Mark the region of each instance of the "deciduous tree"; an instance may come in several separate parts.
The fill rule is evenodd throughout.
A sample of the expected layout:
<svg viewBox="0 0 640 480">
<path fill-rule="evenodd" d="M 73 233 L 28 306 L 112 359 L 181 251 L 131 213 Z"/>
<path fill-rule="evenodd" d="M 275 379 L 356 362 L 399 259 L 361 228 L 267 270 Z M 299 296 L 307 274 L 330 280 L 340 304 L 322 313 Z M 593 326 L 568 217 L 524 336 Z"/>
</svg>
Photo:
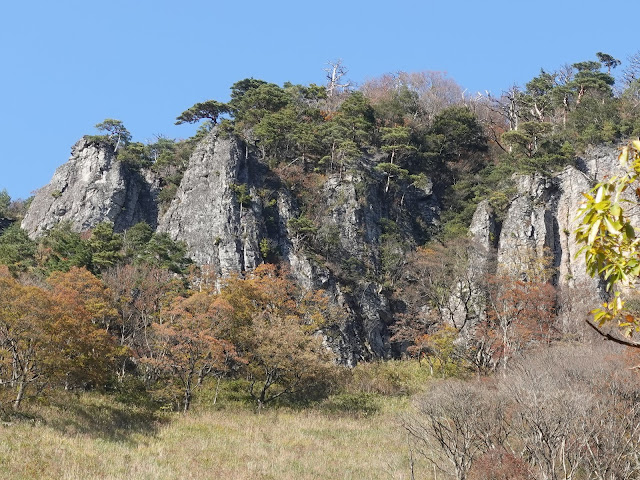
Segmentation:
<svg viewBox="0 0 640 480">
<path fill-rule="evenodd" d="M 13 408 L 18 410 L 25 396 L 40 393 L 46 385 L 61 385 L 67 388 L 98 386 L 104 385 L 110 373 L 113 360 L 119 352 L 105 330 L 93 323 L 105 312 L 96 296 L 89 291 L 95 289 L 97 279 L 91 279 L 89 272 L 75 269 L 63 274 L 56 274 L 51 281 L 56 287 L 52 292 L 38 286 L 26 286 L 13 279 L 5 267 L 0 267 L 0 390 L 13 392 Z"/>
<path fill-rule="evenodd" d="M 257 268 L 248 279 L 229 278 L 220 292 L 220 312 L 222 316 L 220 336 L 231 341 L 247 361 L 247 373 L 250 381 L 249 394 L 255 399 L 258 409 L 279 398 L 311 393 L 330 383 L 334 369 L 331 352 L 323 345 L 320 329 L 337 320 L 337 314 L 330 307 L 323 292 L 303 292 L 271 265 L 264 265 Z"/>
<path fill-rule="evenodd" d="M 234 364 L 242 361 L 236 353 L 235 347 L 228 341 L 216 338 L 220 320 L 215 296 L 206 291 L 196 293 L 189 297 L 177 297 L 163 312 L 161 322 L 151 324 L 149 350 L 141 360 L 144 366 L 149 370 L 148 377 L 170 386 L 178 386 L 181 396 L 179 403 L 185 413 L 190 407 L 194 390 L 201 385 L 204 379 L 209 376 L 216 376 L 220 380 L 231 368 Z"/>
<path fill-rule="evenodd" d="M 508 435 L 506 414 L 503 397 L 496 392 L 492 392 L 478 382 L 445 381 L 431 388 L 428 393 L 419 399 L 417 405 L 417 415 L 407 418 L 404 422 L 404 426 L 414 440 L 417 450 L 440 470 L 454 475 L 457 480 L 466 480 L 474 461 L 484 453 L 503 445 Z"/>
</svg>

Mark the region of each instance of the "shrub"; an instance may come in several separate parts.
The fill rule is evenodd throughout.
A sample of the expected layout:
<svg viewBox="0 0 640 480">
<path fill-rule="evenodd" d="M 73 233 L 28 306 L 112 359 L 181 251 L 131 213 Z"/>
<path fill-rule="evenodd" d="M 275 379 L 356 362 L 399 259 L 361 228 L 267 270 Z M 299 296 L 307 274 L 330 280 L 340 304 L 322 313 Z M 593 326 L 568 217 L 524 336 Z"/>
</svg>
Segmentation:
<svg viewBox="0 0 640 480">
<path fill-rule="evenodd" d="M 378 413 L 380 409 L 380 400 L 378 394 L 361 392 L 359 393 L 342 393 L 328 398 L 321 406 L 324 411 L 335 414 L 346 414 L 358 417 L 366 417 Z"/>
</svg>

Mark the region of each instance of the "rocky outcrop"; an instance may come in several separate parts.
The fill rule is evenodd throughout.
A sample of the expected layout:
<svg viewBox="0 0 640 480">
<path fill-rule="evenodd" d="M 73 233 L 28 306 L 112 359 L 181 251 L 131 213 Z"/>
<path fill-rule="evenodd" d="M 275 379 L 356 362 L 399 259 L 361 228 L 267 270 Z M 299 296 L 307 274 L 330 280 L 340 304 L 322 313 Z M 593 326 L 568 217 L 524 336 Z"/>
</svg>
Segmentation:
<svg viewBox="0 0 640 480">
<path fill-rule="evenodd" d="M 105 220 L 113 222 L 115 231 L 122 231 L 141 221 L 187 244 L 189 253 L 196 263 L 212 265 L 220 276 L 249 271 L 267 260 L 286 264 L 301 286 L 325 290 L 335 304 L 342 306 L 348 315 L 336 331 L 327 332 L 327 339 L 344 363 L 352 364 L 362 359 L 391 356 L 389 326 L 403 305 L 392 303 L 388 288 L 402 271 L 402 260 L 407 249 L 426 241 L 425 231 L 438 222 L 439 204 L 427 179 L 420 185 L 398 185 L 387 192 L 385 175 L 373 167 L 384 158 L 362 157 L 357 168 L 328 173 L 316 186 L 305 184 L 308 175 L 300 168 L 293 180 L 270 170 L 247 145 L 235 138 L 221 135 L 215 129 L 195 148 L 176 195 L 163 217 L 159 221 L 156 197 L 159 183 L 150 172 L 132 169 L 118 161 L 110 144 L 83 138 L 73 148 L 70 160 L 57 170 L 50 184 L 38 191 L 21 225 L 33 238 L 65 220 L 77 231 L 86 230 Z M 454 317 L 479 319 L 484 315 L 482 289 L 473 290 L 474 281 L 488 271 L 526 270 L 528 260 L 549 257 L 562 291 L 595 301 L 604 295 L 599 281 L 588 276 L 573 235 L 576 225 L 575 215 L 584 193 L 597 181 L 620 172 L 616 149 L 603 147 L 594 149 L 574 166 L 550 177 L 536 175 L 515 177 L 517 191 L 500 223 L 486 201 L 479 204 L 469 229 L 474 241 L 467 281 L 471 278 L 464 308 L 454 307 L 462 302 L 452 301 Z M 312 234 L 299 227 L 303 219 L 311 222 Z M 304 210 L 297 202 L 304 196 Z"/>
<path fill-rule="evenodd" d="M 425 232 L 439 220 L 439 203 L 428 180 L 413 185 L 398 185 L 387 192 L 385 175 L 373 167 L 384 158 L 362 157 L 357 168 L 328 173 L 316 186 L 305 183 L 307 176 L 301 168 L 294 179 L 272 172 L 247 145 L 235 138 L 224 136 L 214 129 L 195 149 L 175 197 L 160 221 L 156 197 L 159 183 L 150 172 L 132 169 L 118 161 L 110 144 L 83 138 L 73 148 L 70 160 L 57 170 L 50 184 L 38 191 L 21 225 L 33 238 L 65 220 L 77 231 L 86 230 L 105 220 L 113 222 L 115 231 L 122 231 L 141 221 L 187 244 L 189 253 L 196 263 L 212 265 L 220 276 L 249 271 L 267 260 L 285 263 L 300 284 L 308 288 L 324 289 L 335 304 L 342 306 L 348 315 L 336 331 L 327 332 L 327 340 L 345 364 L 353 364 L 362 359 L 391 356 L 389 327 L 400 304 L 392 303 L 388 288 L 402 271 L 402 260 L 407 249 L 426 240 Z M 499 223 L 487 202 L 479 203 L 469 230 L 475 244 L 470 259 L 468 300 L 461 309 L 453 298 L 452 310 L 462 323 L 484 316 L 482 289 L 473 290 L 474 281 L 488 272 L 526 271 L 528 261 L 548 256 L 556 273 L 555 280 L 567 298 L 575 294 L 595 302 L 604 295 L 599 281 L 588 276 L 573 235 L 576 225 L 575 213 L 582 201 L 582 192 L 588 191 L 597 180 L 619 173 L 616 149 L 603 147 L 594 149 L 576 164 L 551 177 L 538 175 L 515 177 L 517 192 Z M 299 227 L 303 219 L 311 222 L 312 234 Z M 297 202 L 304 196 L 304 210 Z"/>
<path fill-rule="evenodd" d="M 113 222 L 115 231 L 122 231 L 143 220 L 155 228 L 157 221 L 156 187 L 151 175 L 128 167 L 117 161 L 112 146 L 107 143 L 83 138 L 73 146 L 69 161 L 57 169 L 50 183 L 37 192 L 22 223 L 22 227 L 33 239 L 61 222 L 68 221 L 75 231 L 86 231 L 102 221 Z"/>
<path fill-rule="evenodd" d="M 573 167 L 568 167 L 554 177 L 530 176 L 521 176 L 516 179 L 518 194 L 512 201 L 503 223 L 499 239 L 497 257 L 498 271 L 509 269 L 525 272 L 533 259 L 541 259 L 546 256 L 557 273 L 556 283 L 561 287 L 580 288 L 583 295 L 598 299 L 602 294 L 599 281 L 590 277 L 586 272 L 583 258 L 576 255 L 580 247 L 576 242 L 574 232 L 577 226 L 576 214 L 583 198 L 581 193 L 591 190 L 594 181 L 584 173 Z"/>
<path fill-rule="evenodd" d="M 174 199 L 165 215 L 161 219 L 158 230 L 167 233 L 174 239 L 186 242 L 189 253 L 196 263 L 215 266 L 219 274 L 223 275 L 252 269 L 261 263 L 260 239 L 265 237 L 262 216 L 261 203 L 250 200 L 257 197 L 257 185 L 252 181 L 260 176 L 250 168 L 258 166 L 250 162 L 241 143 L 233 139 L 221 139 L 214 133 L 200 143 L 190 158 L 189 166 Z"/>
<path fill-rule="evenodd" d="M 393 214 L 389 201 L 381 191 L 385 179 L 371 168 L 332 174 L 313 192 L 301 192 L 314 197 L 314 224 L 319 227 L 312 237 L 296 229 L 295 222 L 302 214 L 293 193 L 240 140 L 221 136 L 214 130 L 195 150 L 174 200 L 160 222 L 158 230 L 186 243 L 190 254 L 196 263 L 212 265 L 220 276 L 250 270 L 265 261 L 277 258 L 288 266 L 300 284 L 308 288 L 325 289 L 334 302 L 345 308 L 348 315 L 338 332 L 331 332 L 330 342 L 344 363 L 352 364 L 363 358 L 390 356 L 388 325 L 392 318 L 390 303 L 381 284 L 383 219 L 393 218 L 401 236 L 411 238 L 416 235 L 417 224 L 430 225 L 437 219 L 438 207 L 429 182 L 421 188 L 413 187 L 407 189 L 402 198 L 405 208 Z"/>
<path fill-rule="evenodd" d="M 576 214 L 583 200 L 582 193 L 590 190 L 596 182 L 621 172 L 617 159 L 618 149 L 611 147 L 598 147 L 590 150 L 583 159 L 578 159 L 577 168 L 570 166 L 550 177 L 539 175 L 525 175 L 515 177 L 517 194 L 511 201 L 497 237 L 496 265 L 497 273 L 510 271 L 524 274 L 532 261 L 540 261 L 545 255 L 556 273 L 555 281 L 566 301 L 574 301 L 576 295 L 585 303 L 597 305 L 605 295 L 601 282 L 587 275 L 583 255 L 576 255 L 580 248 L 576 242 L 574 232 L 578 224 Z M 495 220 L 485 204 L 480 204 L 470 230 L 478 243 L 487 245 L 487 238 L 495 227 Z"/>
</svg>

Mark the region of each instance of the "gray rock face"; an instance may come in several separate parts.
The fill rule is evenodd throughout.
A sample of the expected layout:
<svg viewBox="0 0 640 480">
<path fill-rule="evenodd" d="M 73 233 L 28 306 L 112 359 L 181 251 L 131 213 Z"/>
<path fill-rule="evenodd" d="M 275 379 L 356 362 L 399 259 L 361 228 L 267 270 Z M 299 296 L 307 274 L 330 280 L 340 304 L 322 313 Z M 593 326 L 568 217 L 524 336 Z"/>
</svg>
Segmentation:
<svg viewBox="0 0 640 480">
<path fill-rule="evenodd" d="M 486 200 L 479 203 L 471 222 L 469 229 L 469 234 L 473 241 L 474 253 L 474 261 L 471 262 L 473 267 L 481 271 L 487 271 L 489 268 L 489 264 L 498 240 L 498 232 L 494 214 L 489 204 Z"/>
<path fill-rule="evenodd" d="M 122 231 L 141 221 L 145 221 L 155 228 L 157 221 L 156 188 L 149 176 L 145 178 L 141 172 L 131 170 L 116 160 L 112 147 L 106 144 L 82 139 L 73 146 L 69 161 L 57 169 L 50 183 L 37 192 L 22 223 L 22 227 L 33 239 L 62 221 L 69 221 L 75 231 L 88 230 L 100 222 L 107 221 L 113 222 L 115 231 Z"/>
<path fill-rule="evenodd" d="M 331 334 L 332 345 L 344 363 L 352 364 L 363 358 L 390 356 L 389 333 L 387 327 L 392 317 L 389 302 L 378 280 L 381 267 L 381 220 L 391 217 L 389 206 L 378 190 L 384 184 L 382 176 L 377 183 L 365 177 L 375 173 L 365 171 L 353 173 L 331 174 L 318 192 L 313 192 L 319 204 L 315 210 L 315 223 L 322 226 L 314 237 L 314 247 L 310 247 L 310 239 L 292 230 L 290 221 L 299 217 L 301 212 L 293 195 L 239 140 L 223 138 L 214 131 L 194 151 L 176 196 L 157 229 L 187 243 L 189 252 L 197 264 L 211 264 L 220 275 L 251 270 L 267 259 L 263 258 L 265 248 L 274 253 L 288 265 L 299 283 L 306 288 L 324 289 L 333 300 L 350 313 L 339 331 Z M 413 236 L 411 221 L 419 221 L 428 226 L 438 217 L 437 203 L 428 184 L 423 189 L 411 188 L 405 193 L 406 215 L 397 221 L 403 235 Z"/>
<path fill-rule="evenodd" d="M 578 166 L 580 170 L 570 166 L 550 178 L 537 175 L 516 177 L 517 194 L 510 204 L 497 239 L 497 272 L 521 272 L 527 269 L 525 264 L 533 258 L 541 259 L 543 255 L 550 256 L 551 262 L 557 273 L 555 281 L 560 288 L 562 302 L 568 303 L 575 302 L 575 296 L 579 296 L 581 302 L 595 306 L 604 298 L 605 293 L 599 280 L 590 277 L 586 272 L 584 258 L 577 254 L 580 247 L 576 242 L 574 232 L 578 224 L 576 214 L 583 200 L 582 193 L 590 190 L 595 183 L 607 177 L 622 173 L 617 160 L 618 150 L 612 147 L 598 147 L 589 151 L 584 159 L 579 159 Z M 472 221 L 471 232 L 478 243 L 486 245 L 488 236 L 495 227 L 495 222 L 486 205 L 480 204 Z"/>
<path fill-rule="evenodd" d="M 223 275 L 252 269 L 261 263 L 260 241 L 264 236 L 261 204 L 248 199 L 258 197 L 256 186 L 253 182 L 255 175 L 250 169 L 251 164 L 246 157 L 244 148 L 237 140 L 221 139 L 214 133 L 200 143 L 190 158 L 189 166 L 174 199 L 165 215 L 161 219 L 158 230 L 167 233 L 174 239 L 186 241 L 191 256 L 196 263 L 215 266 L 219 274 Z M 248 198 L 238 201 L 243 192 Z"/>
<path fill-rule="evenodd" d="M 286 264 L 303 287 L 324 289 L 335 303 L 345 308 L 347 316 L 337 331 L 326 333 L 329 342 L 345 364 L 354 364 L 361 359 L 391 356 L 389 327 L 396 313 L 382 279 L 390 257 L 403 255 L 398 239 L 409 245 L 423 242 L 424 227 L 438 223 L 439 206 L 429 181 L 419 187 L 410 185 L 393 197 L 384 190 L 386 178 L 374 170 L 375 159 L 362 159 L 361 168 L 345 172 L 330 173 L 314 195 L 313 222 L 321 227 L 309 238 L 292 228 L 292 222 L 302 214 L 295 195 L 238 139 L 222 137 L 214 130 L 195 150 L 173 202 L 159 222 L 156 198 L 159 184 L 149 172 L 131 170 L 117 161 L 110 145 L 83 139 L 74 145 L 70 160 L 56 171 L 50 184 L 38 191 L 21 225 L 33 239 L 62 221 L 69 221 L 76 231 L 86 230 L 105 220 L 113 222 L 115 231 L 123 231 L 141 220 L 185 243 L 195 263 L 213 265 L 220 276 L 244 272 L 277 258 Z M 566 299 L 573 295 L 596 303 L 604 294 L 599 281 L 586 275 L 583 258 L 575 256 L 578 248 L 573 235 L 577 223 L 574 215 L 582 201 L 581 193 L 589 190 L 596 181 L 620 173 L 615 148 L 598 147 L 578 162 L 578 169 L 569 167 L 552 177 L 522 176 L 516 178 L 517 192 L 499 229 L 488 202 L 479 203 L 469 230 L 476 246 L 471 259 L 467 297 L 471 299 L 462 310 L 452 298 L 452 312 L 466 319 L 483 317 L 483 296 L 473 291 L 475 279 L 496 266 L 497 272 L 523 268 L 527 258 L 549 255 L 557 273 L 556 281 Z"/>
<path fill-rule="evenodd" d="M 583 199 L 582 193 L 590 190 L 594 182 L 586 174 L 572 167 L 568 167 L 552 178 L 545 178 L 538 176 L 525 176 L 518 178 L 518 195 L 512 202 L 502 226 L 498 249 L 498 269 L 527 269 L 523 262 L 546 255 L 551 257 L 551 266 L 557 269 L 557 284 L 561 287 L 580 288 L 584 295 L 596 299 L 601 297 L 602 293 L 598 279 L 592 278 L 586 273 L 584 259 L 576 255 L 580 247 L 576 242 L 574 232 L 577 226 L 576 213 Z"/>
<path fill-rule="evenodd" d="M 123 231 L 141 220 L 187 244 L 189 254 L 197 264 L 211 265 L 220 276 L 249 271 L 265 261 L 278 260 L 289 266 L 291 273 L 303 287 L 325 290 L 334 303 L 343 307 L 348 314 L 337 330 L 327 333 L 327 340 L 345 364 L 354 364 L 363 359 L 391 356 L 389 325 L 393 322 L 393 307 L 389 299 L 389 288 L 381 283 L 389 256 L 403 258 L 402 244 L 415 245 L 422 242 L 425 228 L 437 221 L 440 208 L 428 180 L 420 186 L 407 186 L 395 196 L 385 191 L 386 177 L 372 168 L 379 159 L 363 158 L 357 171 L 330 173 L 315 192 L 293 192 L 238 139 L 221 136 L 215 129 L 194 150 L 175 197 L 165 214 L 158 222 L 157 184 L 148 172 L 132 171 L 117 161 L 111 145 L 82 139 L 74 146 L 70 160 L 58 169 L 50 183 L 38 192 L 22 224 L 32 237 L 37 237 L 60 222 L 68 220 L 76 231 L 86 230 L 105 220 L 113 222 L 115 231 Z M 291 227 L 303 213 L 293 193 L 313 195 L 312 219 L 319 230 L 309 237 Z"/>
<path fill-rule="evenodd" d="M 558 191 L 558 184 L 551 179 L 537 175 L 532 176 L 517 176 L 516 181 L 518 194 L 511 202 L 502 226 L 502 233 L 499 238 L 497 261 L 498 273 L 503 272 L 513 273 L 526 270 L 530 260 L 535 257 L 541 257 L 546 253 L 546 249 L 554 250 L 555 244 L 554 228 L 553 224 L 555 219 L 553 213 Z"/>
<path fill-rule="evenodd" d="M 497 227 L 494 214 L 487 200 L 479 203 L 473 216 L 469 229 L 469 234 L 471 241 L 467 271 L 463 278 L 459 281 L 456 292 L 449 301 L 451 313 L 450 317 L 455 325 L 464 335 L 472 330 L 477 321 L 483 320 L 486 314 L 485 310 L 486 300 L 483 286 L 485 274 L 492 270 L 495 258 L 498 235 Z"/>
</svg>

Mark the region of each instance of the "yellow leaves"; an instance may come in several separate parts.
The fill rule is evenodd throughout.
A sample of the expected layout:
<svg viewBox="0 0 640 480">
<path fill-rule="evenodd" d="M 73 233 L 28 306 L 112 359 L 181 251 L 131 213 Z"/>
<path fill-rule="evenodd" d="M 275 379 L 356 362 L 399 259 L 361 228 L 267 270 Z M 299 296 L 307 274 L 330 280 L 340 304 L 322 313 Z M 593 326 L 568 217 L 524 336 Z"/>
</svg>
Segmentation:
<svg viewBox="0 0 640 480">
<path fill-rule="evenodd" d="M 607 290 L 612 291 L 616 285 L 632 285 L 640 275 L 640 241 L 636 233 L 636 228 L 623 207 L 625 202 L 632 204 L 636 201 L 623 194 L 630 187 L 636 199 L 640 199 L 640 140 L 634 140 L 622 149 L 619 158 L 621 165 L 628 169 L 628 174 L 612 178 L 599 184 L 589 193 L 583 193 L 584 201 L 578 211 L 579 225 L 575 232 L 577 242 L 583 244 L 578 253 L 584 255 L 587 271 L 592 276 L 601 275 L 605 281 Z M 592 310 L 594 321 L 601 326 L 618 318 L 618 326 L 622 332 L 627 333 L 640 325 L 636 318 L 624 312 L 624 303 L 619 292 L 615 292 L 614 298 L 598 309 Z"/>
<path fill-rule="evenodd" d="M 621 165 L 625 168 L 627 167 L 629 154 L 629 149 L 628 147 L 624 147 L 621 152 L 619 156 L 619 161 Z"/>
<path fill-rule="evenodd" d="M 607 217 L 603 217 L 603 222 L 608 232 L 613 235 L 619 235 L 621 234 L 620 229 L 622 227 L 619 222 L 613 222 Z"/>
<path fill-rule="evenodd" d="M 23 285 L 0 270 L 0 350 L 7 344 L 13 345 L 14 365 L 24 365 L 17 371 L 3 371 L 0 367 L 0 386 L 3 374 L 7 373 L 25 383 L 37 382 L 41 385 L 48 383 L 64 382 L 66 387 L 84 386 L 103 384 L 109 374 L 112 361 L 123 350 L 116 347 L 105 330 L 93 324 L 95 311 L 104 311 L 108 304 L 102 300 L 98 301 L 90 296 L 85 298 L 84 294 L 101 283 L 85 270 L 86 276 L 77 268 L 76 271 L 58 275 L 51 280 L 57 287 L 53 290 L 37 286 Z M 78 289 L 71 288 L 74 284 Z"/>
<path fill-rule="evenodd" d="M 593 244 L 595 240 L 596 236 L 599 232 L 599 228 L 602 221 L 602 219 L 598 218 L 591 226 L 589 232 L 588 239 L 588 243 Z"/>
</svg>

